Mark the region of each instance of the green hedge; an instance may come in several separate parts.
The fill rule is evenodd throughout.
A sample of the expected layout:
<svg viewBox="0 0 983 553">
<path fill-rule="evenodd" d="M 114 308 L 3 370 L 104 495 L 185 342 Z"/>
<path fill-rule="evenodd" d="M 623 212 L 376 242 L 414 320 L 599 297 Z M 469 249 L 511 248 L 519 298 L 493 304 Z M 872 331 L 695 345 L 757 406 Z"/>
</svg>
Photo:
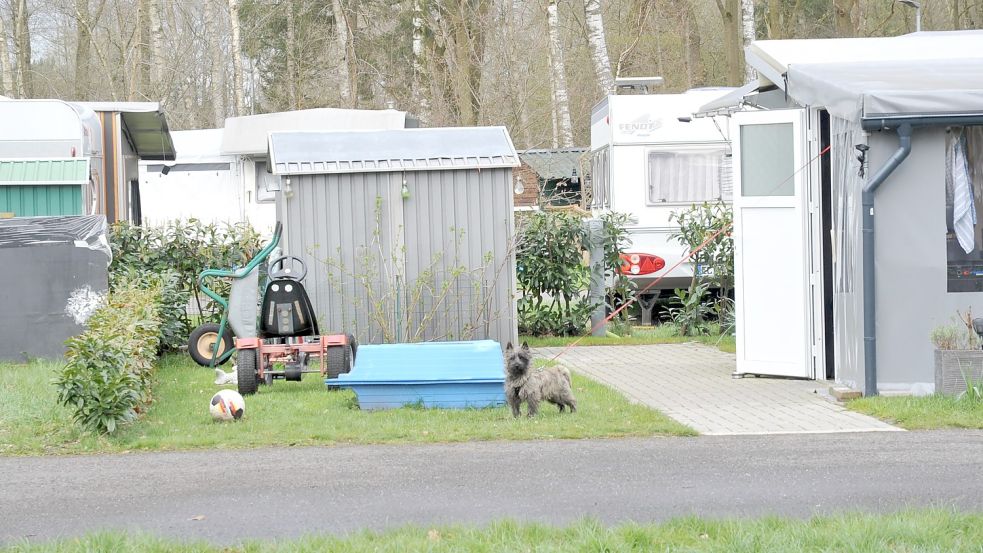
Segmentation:
<svg viewBox="0 0 983 553">
<path fill-rule="evenodd" d="M 159 312 L 162 283 L 136 279 L 119 281 L 104 305 L 88 320 L 86 332 L 68 340 L 67 363 L 54 382 L 60 402 L 74 410 L 73 419 L 88 430 L 112 433 L 123 423 L 134 420 L 145 405 L 151 401 L 153 376 L 157 354 L 160 345 L 161 323 Z"/>
<path fill-rule="evenodd" d="M 192 328 L 200 322 L 188 317 L 187 308 L 189 302 L 195 303 L 202 322 L 209 321 L 218 322 L 221 315 L 219 307 L 203 296 L 197 281 L 198 275 L 207 268 L 228 269 L 234 266 L 243 266 L 261 247 L 261 236 L 247 224 L 224 225 L 206 224 L 194 219 L 170 222 L 161 227 L 140 227 L 123 222 L 114 224 L 110 231 L 113 261 L 110 267 L 110 289 L 115 290 L 120 282 L 160 280 L 164 283 L 161 302 L 162 336 L 161 349 L 176 349 L 185 343 Z M 220 296 L 228 297 L 229 279 L 212 279 L 211 285 Z"/>
</svg>

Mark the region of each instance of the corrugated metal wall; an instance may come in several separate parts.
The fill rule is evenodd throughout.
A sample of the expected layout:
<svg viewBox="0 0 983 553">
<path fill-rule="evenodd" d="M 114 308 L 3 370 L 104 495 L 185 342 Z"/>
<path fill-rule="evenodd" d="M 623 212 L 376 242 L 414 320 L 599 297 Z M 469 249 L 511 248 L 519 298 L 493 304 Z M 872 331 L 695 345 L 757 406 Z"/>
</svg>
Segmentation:
<svg viewBox="0 0 983 553">
<path fill-rule="evenodd" d="M 0 212 L 12 212 L 17 217 L 40 216 L 82 215 L 82 191 L 80 185 L 5 185 L 0 187 Z"/>
<path fill-rule="evenodd" d="M 503 343 L 515 339 L 515 284 L 511 169 L 486 169 L 295 176 L 291 178 L 291 194 L 278 194 L 278 218 L 285 224 L 285 252 L 304 257 L 310 270 L 305 283 L 325 332 L 353 331 L 361 342 L 454 340 L 491 338 Z M 401 193 L 404 178 L 409 195 L 405 200 Z"/>
</svg>

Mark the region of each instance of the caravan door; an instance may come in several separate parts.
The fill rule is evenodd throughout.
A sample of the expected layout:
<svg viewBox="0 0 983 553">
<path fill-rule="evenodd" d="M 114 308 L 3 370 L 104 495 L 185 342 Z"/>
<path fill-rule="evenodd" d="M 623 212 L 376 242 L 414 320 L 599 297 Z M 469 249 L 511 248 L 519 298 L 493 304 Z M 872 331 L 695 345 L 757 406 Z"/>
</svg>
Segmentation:
<svg viewBox="0 0 983 553">
<path fill-rule="evenodd" d="M 813 378 L 811 327 L 812 309 L 808 266 L 807 185 L 809 174 L 804 153 L 805 110 L 776 110 L 771 111 L 735 113 L 732 121 L 733 133 L 735 285 L 737 337 L 737 373 Z"/>
</svg>

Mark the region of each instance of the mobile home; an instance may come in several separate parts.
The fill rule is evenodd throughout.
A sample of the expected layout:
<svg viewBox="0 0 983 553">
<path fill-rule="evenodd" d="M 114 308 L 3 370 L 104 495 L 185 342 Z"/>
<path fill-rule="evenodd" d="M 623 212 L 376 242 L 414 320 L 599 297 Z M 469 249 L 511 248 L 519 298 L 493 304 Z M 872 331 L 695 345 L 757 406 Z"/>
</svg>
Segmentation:
<svg viewBox="0 0 983 553">
<path fill-rule="evenodd" d="M 717 117 L 692 118 L 700 107 L 731 89 L 709 88 L 692 90 L 679 94 L 611 94 L 600 101 L 592 110 L 590 151 L 591 183 L 590 209 L 595 215 L 610 211 L 628 213 L 635 218 L 629 229 L 632 243 L 629 253 L 654 255 L 664 260 L 664 269 L 646 274 L 637 268 L 632 276 L 641 290 L 658 278 L 662 278 L 647 294 L 656 295 L 662 290 L 688 286 L 695 270 L 690 263 L 684 263 L 670 271 L 687 253 L 687 249 L 670 235 L 679 228 L 670 221 L 671 214 L 702 202 L 731 201 L 730 142 L 725 118 L 722 125 Z"/>
</svg>

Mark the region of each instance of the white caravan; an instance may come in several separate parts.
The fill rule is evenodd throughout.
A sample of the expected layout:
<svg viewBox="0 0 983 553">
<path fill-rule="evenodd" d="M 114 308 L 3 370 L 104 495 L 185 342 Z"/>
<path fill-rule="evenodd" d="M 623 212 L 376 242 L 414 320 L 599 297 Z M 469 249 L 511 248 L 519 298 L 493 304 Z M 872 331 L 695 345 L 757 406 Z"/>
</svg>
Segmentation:
<svg viewBox="0 0 983 553">
<path fill-rule="evenodd" d="M 630 260 L 632 276 L 641 291 L 657 278 L 664 277 L 642 297 L 644 306 L 663 290 L 685 287 L 690 283 L 694 268 L 688 261 L 673 268 L 687 254 L 687 248 L 669 236 L 680 228 L 670 220 L 670 215 L 696 204 L 721 200 L 729 204 L 732 198 L 730 145 L 727 118 L 693 117 L 699 108 L 730 90 L 723 88 L 693 89 L 682 94 L 615 94 L 605 97 L 592 109 L 590 155 L 592 182 L 590 208 L 595 216 L 611 211 L 631 214 L 636 220 L 629 228 L 632 243 Z M 646 274 L 646 254 L 660 258 L 665 266 Z M 642 321 L 648 322 L 647 308 Z"/>
</svg>

